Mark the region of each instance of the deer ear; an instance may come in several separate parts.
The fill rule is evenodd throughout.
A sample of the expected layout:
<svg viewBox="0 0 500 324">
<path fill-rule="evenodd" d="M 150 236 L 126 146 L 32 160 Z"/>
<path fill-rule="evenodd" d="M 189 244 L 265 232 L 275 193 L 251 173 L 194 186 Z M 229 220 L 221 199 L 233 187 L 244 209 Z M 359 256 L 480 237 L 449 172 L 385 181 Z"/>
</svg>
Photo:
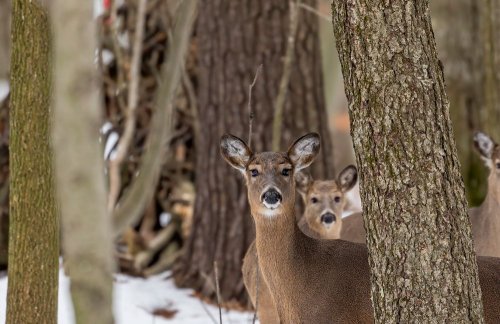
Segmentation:
<svg viewBox="0 0 500 324">
<path fill-rule="evenodd" d="M 490 167 L 490 158 L 491 160 L 493 150 L 496 145 L 496 144 L 491 137 L 490 137 L 486 134 L 482 132 L 476 132 L 474 135 L 474 143 L 476 148 L 480 154 L 482 159 L 486 162 L 487 166 Z"/>
<path fill-rule="evenodd" d="M 356 183 L 358 178 L 358 174 L 357 169 L 354 165 L 349 165 L 340 173 L 337 180 L 340 185 L 342 192 L 346 192 L 353 188 Z"/>
<path fill-rule="evenodd" d="M 300 171 L 295 174 L 296 188 L 297 190 L 301 195 L 303 197 L 306 195 L 309 188 L 313 181 L 311 175 L 303 171 Z"/>
<path fill-rule="evenodd" d="M 320 150 L 320 138 L 319 134 L 315 133 L 310 133 L 305 135 L 297 140 L 291 146 L 288 151 L 288 155 L 296 171 L 298 171 L 307 167 L 313 162 Z"/>
<path fill-rule="evenodd" d="M 221 137 L 220 144 L 220 148 L 221 154 L 228 163 L 233 167 L 244 173 L 246 166 L 252 155 L 251 151 L 244 141 L 239 138 L 228 134 L 226 134 Z"/>
</svg>

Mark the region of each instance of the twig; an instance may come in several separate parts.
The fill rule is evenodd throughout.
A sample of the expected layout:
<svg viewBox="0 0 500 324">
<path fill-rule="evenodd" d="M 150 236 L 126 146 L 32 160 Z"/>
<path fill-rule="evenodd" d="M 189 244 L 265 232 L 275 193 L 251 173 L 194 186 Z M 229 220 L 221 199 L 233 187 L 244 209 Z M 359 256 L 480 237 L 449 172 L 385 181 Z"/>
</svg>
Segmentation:
<svg viewBox="0 0 500 324">
<path fill-rule="evenodd" d="M 138 10 L 135 31 L 135 38 L 133 48 L 132 60 L 130 72 L 130 84 L 128 94 L 128 100 L 127 110 L 125 116 L 125 126 L 123 134 L 120 139 L 116 151 L 115 159 L 110 160 L 109 169 L 109 184 L 108 207 L 108 212 L 111 214 L 116 204 L 121 186 L 121 180 L 120 171 L 121 165 L 127 154 L 135 130 L 136 118 L 136 111 L 139 100 L 139 84 L 141 73 L 140 74 L 141 67 L 142 49 L 147 0 L 139 0 Z"/>
<path fill-rule="evenodd" d="M 198 299 L 200 302 L 204 310 L 208 315 L 214 324 L 217 324 L 217 322 L 215 318 L 210 312 L 203 301 L 200 299 Z"/>
<path fill-rule="evenodd" d="M 295 46 L 295 37 L 298 25 L 298 5 L 300 0 L 295 1 L 297 2 L 290 2 L 290 19 L 289 32 L 286 51 L 284 59 L 283 73 L 280 81 L 279 92 L 275 104 L 273 128 L 272 151 L 280 151 L 281 133 L 283 118 L 283 113 L 285 101 L 291 73 L 291 67 Z"/>
<path fill-rule="evenodd" d="M 306 10 L 329 22 L 332 22 L 332 20 L 331 16 L 324 14 L 315 8 L 303 3 L 298 3 L 298 6 Z"/>
<path fill-rule="evenodd" d="M 252 323 L 255 324 L 256 322 L 258 309 L 259 285 L 259 270 L 258 259 L 256 259 L 256 275 L 255 273 L 256 279 L 256 296 L 255 309 Z"/>
<path fill-rule="evenodd" d="M 219 311 L 219 316 L 220 324 L 222 324 L 222 317 L 221 302 L 220 289 L 218 276 L 218 272 L 217 261 L 214 261 L 214 272 L 216 287 L 216 292 L 218 305 Z"/>
<path fill-rule="evenodd" d="M 138 175 L 113 212 L 114 234 L 118 236 L 125 227 L 138 221 L 146 205 L 154 193 L 163 161 L 163 150 L 170 137 L 171 127 L 172 104 L 182 74 L 182 61 L 186 54 L 195 15 L 198 0 L 183 0 L 180 5 L 171 45 L 167 57 L 167 61 L 163 64 L 161 75 L 154 106 L 156 110 L 152 119 L 148 141 Z"/>
<path fill-rule="evenodd" d="M 248 145 L 251 149 L 252 135 L 252 131 L 254 115 L 252 107 L 252 92 L 253 88 L 255 85 L 258 77 L 261 71 L 263 65 L 261 64 L 260 64 L 257 69 L 252 83 L 249 86 L 249 96 L 248 103 L 249 123 Z"/>
<path fill-rule="evenodd" d="M 117 4 L 118 0 L 113 0 L 111 3 L 111 11 L 110 15 L 111 23 L 111 36 L 113 49 L 117 68 L 118 89 L 119 91 L 123 83 L 123 76 L 122 72 L 123 64 L 123 59 L 120 45 L 118 39 L 118 26 L 117 28 L 118 21 L 118 17 L 117 13 L 118 11 Z"/>
</svg>

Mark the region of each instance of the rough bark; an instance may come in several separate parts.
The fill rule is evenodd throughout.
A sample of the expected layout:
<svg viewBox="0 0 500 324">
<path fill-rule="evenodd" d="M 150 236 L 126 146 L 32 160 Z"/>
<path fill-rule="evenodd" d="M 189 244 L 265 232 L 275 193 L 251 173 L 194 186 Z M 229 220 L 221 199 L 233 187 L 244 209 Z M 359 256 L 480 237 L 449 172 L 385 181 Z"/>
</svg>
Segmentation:
<svg viewBox="0 0 500 324">
<path fill-rule="evenodd" d="M 51 44 L 49 23 L 47 10 L 40 1 L 22 0 L 14 2 L 12 28 L 11 104 L 10 123 L 10 152 L 11 170 L 9 256 L 7 311 L 7 323 L 57 323 L 57 308 L 59 241 L 59 222 L 53 190 L 53 181 L 50 144 L 50 99 L 51 83 L 50 48 Z"/>
<path fill-rule="evenodd" d="M 63 229 L 63 249 L 68 271 L 71 281 L 71 290 L 77 323 L 113 323 L 112 308 L 112 271 L 113 265 L 111 221 L 106 209 L 106 193 L 102 153 L 98 137 L 101 120 L 101 110 L 98 94 L 97 70 L 94 61 L 96 44 L 95 37 L 95 23 L 92 19 L 92 2 L 84 1 L 54 1 L 52 7 L 55 41 L 55 87 L 53 141 L 56 170 L 58 200 L 61 210 Z"/>
<path fill-rule="evenodd" d="M 428 10 L 428 1 L 364 1 L 342 0 L 333 2 L 333 24 L 348 98 L 352 133 L 357 162 L 361 177 L 360 185 L 371 271 L 372 299 L 376 323 L 434 322 L 482 322 L 481 294 L 464 190 L 449 115 L 449 104 L 445 93 L 442 67 L 437 59 L 436 48 Z"/>
<path fill-rule="evenodd" d="M 263 69 L 253 89 L 252 102 L 254 113 L 252 147 L 255 151 L 271 150 L 273 109 L 283 70 L 283 61 L 289 29 L 289 1 L 248 0 L 228 1 L 201 1 L 197 32 L 199 51 L 199 101 L 200 140 L 197 144 L 196 187 L 197 194 L 192 234 L 183 257 L 177 265 L 176 278 L 179 285 L 192 287 L 213 298 L 213 262 L 217 261 L 219 267 L 222 301 L 236 300 L 245 303 L 246 297 L 241 275 L 242 260 L 249 245 L 254 238 L 254 231 L 248 208 L 245 187 L 243 181 L 234 176 L 234 172 L 221 158 L 218 151 L 220 135 L 230 133 L 247 138 L 249 119 L 247 110 L 248 86 L 252 83 L 257 67 L 263 63 Z M 289 86 L 284 111 L 284 124 L 282 128 L 281 149 L 285 150 L 292 139 L 311 131 L 317 131 L 323 135 L 323 154 L 313 170 L 316 177 L 329 178 L 334 176 L 331 141 L 328 131 L 323 91 L 317 17 L 301 11 L 299 21 Z M 314 6 L 314 0 L 309 0 L 307 4 Z"/>
<path fill-rule="evenodd" d="M 8 77 L 10 56 L 10 27 L 11 5 L 10 0 L 0 0 L 0 80 Z"/>
<path fill-rule="evenodd" d="M 485 198 L 487 173 L 480 158 L 473 148 L 472 140 L 474 131 L 481 130 L 500 138 L 500 129 L 498 125 L 500 118 L 500 102 L 497 97 L 500 92 L 500 80 L 498 71 L 500 67 L 500 17 L 500 6 L 496 1 L 448 0 L 437 0 L 431 2 L 432 21 L 436 35 L 439 57 L 443 62 L 447 90 L 450 100 L 450 110 L 462 173 L 465 182 L 469 202 L 473 205 L 478 205 Z"/>
</svg>

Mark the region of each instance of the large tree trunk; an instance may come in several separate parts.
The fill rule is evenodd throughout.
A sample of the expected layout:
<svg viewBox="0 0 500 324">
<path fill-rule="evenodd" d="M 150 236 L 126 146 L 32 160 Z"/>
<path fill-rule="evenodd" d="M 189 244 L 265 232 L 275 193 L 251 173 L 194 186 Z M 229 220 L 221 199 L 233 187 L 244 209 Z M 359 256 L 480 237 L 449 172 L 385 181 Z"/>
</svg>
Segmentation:
<svg viewBox="0 0 500 324">
<path fill-rule="evenodd" d="M 14 2 L 13 9 L 12 38 L 12 47 L 10 137 L 10 152 L 11 170 L 9 256 L 7 311 L 7 323 L 57 323 L 57 308 L 59 241 L 59 219 L 56 212 L 53 188 L 51 154 L 49 142 L 50 99 L 51 81 L 50 52 L 50 31 L 47 11 L 39 1 L 18 0 Z"/>
<path fill-rule="evenodd" d="M 496 138 L 500 138 L 500 128 L 498 124 L 500 120 L 500 102 L 497 97 L 500 92 L 500 5 L 494 1 L 452 0 L 437 0 L 431 2 L 432 21 L 436 35 L 439 57 L 443 61 L 447 90 L 450 100 L 450 111 L 464 180 L 466 185 L 469 202 L 473 205 L 479 204 L 485 198 L 487 173 L 479 156 L 473 148 L 472 140 L 474 131 L 481 130 Z"/>
<path fill-rule="evenodd" d="M 346 87 L 354 145 L 361 178 L 360 184 L 372 282 L 372 299 L 377 323 L 482 322 L 481 295 L 464 190 L 449 115 L 449 104 L 445 93 L 442 69 L 437 58 L 435 43 L 428 10 L 428 0 L 360 2 L 349 0 L 333 1 L 333 24 Z"/>
<path fill-rule="evenodd" d="M 95 23 L 92 19 L 92 1 L 53 1 L 53 9 L 55 44 L 55 91 L 54 124 L 53 130 L 58 196 L 62 216 L 64 256 L 71 280 L 71 290 L 77 323 L 113 323 L 112 308 L 112 266 L 113 262 L 111 221 L 106 209 L 106 193 L 103 158 L 99 141 L 99 128 L 101 121 L 101 109 L 98 97 L 97 69 L 94 63 L 94 53 L 96 46 L 94 29 Z"/>
<path fill-rule="evenodd" d="M 248 135 L 249 121 L 247 106 L 248 90 L 258 66 L 263 63 L 262 72 L 258 78 L 252 94 L 252 104 L 255 115 L 253 123 L 252 149 L 256 151 L 270 150 L 272 139 L 273 108 L 283 70 L 283 59 L 286 49 L 289 27 L 289 1 L 247 0 L 231 1 L 223 0 L 201 1 L 197 33 L 199 44 L 199 104 L 200 136 L 197 144 L 196 189 L 197 194 L 192 234 L 184 255 L 177 267 L 176 278 L 180 285 L 193 287 L 208 296 L 213 296 L 214 261 L 218 262 L 222 301 L 236 300 L 244 303 L 246 296 L 241 274 L 242 259 L 249 245 L 254 238 L 254 231 L 248 207 L 244 182 L 233 176 L 233 172 L 219 155 L 219 139 L 222 134 L 231 133 L 246 139 Z M 311 131 L 317 131 L 323 135 L 323 154 L 313 171 L 316 177 L 330 178 L 334 176 L 331 141 L 328 131 L 323 91 L 317 17 L 301 10 L 300 14 L 288 94 L 285 104 L 281 149 L 285 150 L 293 138 Z M 310 0 L 308 4 L 314 6 L 314 1 Z"/>
<path fill-rule="evenodd" d="M 10 27 L 11 5 L 10 0 L 0 0 L 0 80 L 7 78 L 9 70 L 9 66 L 10 56 L 9 52 L 10 46 Z"/>
</svg>

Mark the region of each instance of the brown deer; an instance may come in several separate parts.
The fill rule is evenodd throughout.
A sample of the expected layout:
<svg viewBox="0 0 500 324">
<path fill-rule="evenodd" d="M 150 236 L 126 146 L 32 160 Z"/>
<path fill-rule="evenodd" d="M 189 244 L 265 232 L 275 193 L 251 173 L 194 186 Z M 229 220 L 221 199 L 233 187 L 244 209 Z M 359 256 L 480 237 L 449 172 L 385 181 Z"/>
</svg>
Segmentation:
<svg viewBox="0 0 500 324">
<path fill-rule="evenodd" d="M 347 203 L 346 195 L 353 187 L 357 181 L 357 170 L 355 166 L 351 165 L 339 173 L 337 180 L 313 180 L 311 176 L 303 171 L 296 174 L 296 181 L 297 191 L 300 193 L 305 205 L 304 213 L 298 224 L 300 229 L 305 233 L 313 238 L 330 239 L 336 239 L 340 238 L 342 223 L 342 215 Z"/>
<path fill-rule="evenodd" d="M 298 224 L 299 228 L 307 235 L 313 238 L 322 239 L 336 239 L 340 238 L 342 223 L 342 215 L 347 204 L 346 194 L 357 182 L 357 170 L 355 166 L 350 165 L 341 172 L 336 180 L 313 180 L 311 176 L 304 172 L 297 172 L 296 177 L 296 183 L 297 189 L 304 201 L 305 208 L 304 213 Z M 257 285 L 258 278 L 262 278 L 262 273 L 257 274 L 258 269 L 257 264 L 257 253 L 254 240 L 249 248 L 244 258 L 242 270 L 244 283 L 253 305 L 257 308 L 258 313 L 258 317 L 262 323 L 279 323 L 278 315 L 266 283 L 261 279 Z M 257 288 L 259 291 L 258 295 L 259 305 L 256 304 L 257 298 Z"/>
<path fill-rule="evenodd" d="M 316 240 L 305 235 L 298 227 L 295 221 L 295 172 L 310 166 L 320 149 L 320 138 L 318 134 L 312 133 L 299 138 L 286 152 L 267 152 L 254 154 L 242 140 L 231 135 L 224 135 L 221 139 L 221 152 L 226 161 L 244 175 L 248 190 L 248 197 L 252 216 L 256 225 L 256 235 L 255 246 L 262 278 L 269 288 L 270 296 L 275 303 L 280 322 L 285 323 L 370 323 L 374 321 L 370 297 L 370 277 L 366 245 L 339 240 Z M 492 258 L 478 258 L 486 318 L 493 323 L 500 322 L 500 259 Z"/>
<path fill-rule="evenodd" d="M 475 145 L 490 172 L 488 179 L 488 189 L 486 198 L 480 206 L 470 210 L 470 216 L 476 252 L 479 255 L 500 257 L 500 146 L 489 136 L 478 131 L 474 136 L 474 141 Z"/>
</svg>

